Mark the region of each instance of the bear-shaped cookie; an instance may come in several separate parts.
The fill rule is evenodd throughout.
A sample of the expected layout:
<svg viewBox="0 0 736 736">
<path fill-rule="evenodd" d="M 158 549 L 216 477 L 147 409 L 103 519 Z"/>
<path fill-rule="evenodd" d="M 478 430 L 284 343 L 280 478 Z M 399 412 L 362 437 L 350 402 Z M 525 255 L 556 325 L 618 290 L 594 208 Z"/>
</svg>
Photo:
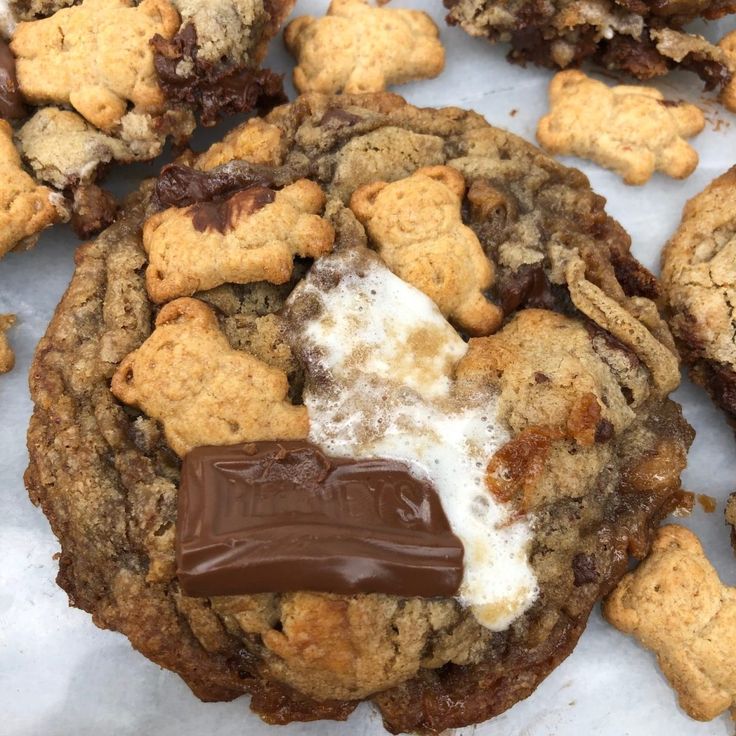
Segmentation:
<svg viewBox="0 0 736 736">
<path fill-rule="evenodd" d="M 660 91 L 652 87 L 619 85 L 611 88 L 577 70 L 568 70 L 555 75 L 549 86 L 550 112 L 539 121 L 537 138 L 542 147 L 553 154 L 574 155 L 591 160 L 623 177 L 625 184 L 638 185 L 646 183 L 656 170 L 678 179 L 688 177 L 698 165 L 698 153 L 684 140 L 701 132 L 705 124 L 704 115 L 699 108 L 691 104 L 666 100 Z"/>
<path fill-rule="evenodd" d="M 420 168 L 410 176 L 391 183 L 376 182 L 357 188 L 350 201 L 350 208 L 364 226 L 382 258 L 394 273 L 432 298 L 444 316 L 470 335 L 488 335 L 499 327 L 503 316 L 500 308 L 488 301 L 482 292 L 493 284 L 494 271 L 474 232 L 463 223 L 460 211 L 466 184 L 461 173 L 447 165 Z"/>
<path fill-rule="evenodd" d="M 293 73 L 294 84 L 300 92 L 344 93 L 363 93 L 384 91 L 388 85 L 404 83 L 412 80 L 436 77 L 444 68 L 444 50 L 439 40 L 438 28 L 425 12 L 406 9 L 372 7 L 367 0 L 333 0 L 325 17 L 318 19 L 308 16 L 298 17 L 289 24 L 284 33 L 286 45 L 299 62 Z"/>
<path fill-rule="evenodd" d="M 123 402 L 137 407 L 163 424 L 167 442 L 180 457 L 195 447 L 205 445 L 228 445 L 261 440 L 302 439 L 308 435 L 307 408 L 290 404 L 287 399 L 288 381 L 285 373 L 230 345 L 210 307 L 197 299 L 183 298 L 168 303 L 159 313 L 154 331 L 140 347 L 125 357 L 114 374 L 111 385 L 112 393 Z"/>
<path fill-rule="evenodd" d="M 699 720 L 711 720 L 736 703 L 736 667 L 733 662 L 736 643 L 736 589 L 722 585 L 717 573 L 707 558 L 697 537 L 683 526 L 669 525 L 659 529 L 650 554 L 634 571 L 627 574 L 605 602 L 603 611 L 608 621 L 623 632 L 632 634 L 646 647 L 654 651 L 664 674 L 677 692 L 680 705 L 692 717 Z"/>
<path fill-rule="evenodd" d="M 335 235 L 332 225 L 319 215 L 325 205 L 325 196 L 318 184 L 304 178 L 278 191 L 257 185 L 233 194 L 223 202 L 198 203 L 182 208 L 171 207 L 150 217 L 145 223 L 143 231 L 143 245 L 148 255 L 149 263 L 146 273 L 147 290 L 152 300 L 159 303 L 181 296 L 190 296 L 199 291 L 213 288 L 224 283 L 249 283 L 260 281 L 281 284 L 288 281 L 292 274 L 294 255 L 317 257 L 331 250 Z"/>
<path fill-rule="evenodd" d="M 61 196 L 44 186 L 40 186 L 24 169 L 20 154 L 14 145 L 12 128 L 8 122 L 0 119 L 0 258 L 20 244 L 27 247 L 35 242 L 40 231 L 58 221 L 68 218 Z"/>
<path fill-rule="evenodd" d="M 130 103 L 136 112 L 157 113 L 163 111 L 164 99 L 155 70 L 151 39 L 158 34 L 170 39 L 179 28 L 180 20 L 175 7 L 167 0 L 143 0 L 138 5 L 129 0 L 84 0 L 83 4 L 60 10 L 49 17 L 19 24 L 11 42 L 11 48 L 15 56 L 18 81 L 25 98 L 34 104 L 47 103 L 69 104 L 100 130 L 109 131 L 119 124 Z"/>
</svg>

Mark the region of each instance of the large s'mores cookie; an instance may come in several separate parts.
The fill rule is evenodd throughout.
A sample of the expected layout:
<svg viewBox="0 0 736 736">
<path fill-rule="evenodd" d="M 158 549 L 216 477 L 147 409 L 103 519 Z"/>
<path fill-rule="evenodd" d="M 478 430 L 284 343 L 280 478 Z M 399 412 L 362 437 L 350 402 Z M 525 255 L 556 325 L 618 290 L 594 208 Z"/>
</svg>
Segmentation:
<svg viewBox="0 0 736 736">
<path fill-rule="evenodd" d="M 59 584 L 101 626 L 123 632 L 141 653 L 177 673 L 206 701 L 251 695 L 251 707 L 270 723 L 346 717 L 362 699 L 374 702 L 390 731 L 438 732 L 491 718 L 527 696 L 573 649 L 593 606 L 625 574 L 629 555 L 644 557 L 657 522 L 679 503 L 680 472 L 693 434 L 668 395 L 679 383 L 678 362 L 669 332 L 656 311 L 657 282 L 629 253 L 629 239 L 582 176 L 472 112 L 415 108 L 386 93 L 369 96 L 309 96 L 241 126 L 198 158 L 167 167 L 127 202 L 117 223 L 79 251 L 77 271 L 40 346 L 31 373 L 35 412 L 30 425 L 28 487 L 61 541 Z"/>
</svg>

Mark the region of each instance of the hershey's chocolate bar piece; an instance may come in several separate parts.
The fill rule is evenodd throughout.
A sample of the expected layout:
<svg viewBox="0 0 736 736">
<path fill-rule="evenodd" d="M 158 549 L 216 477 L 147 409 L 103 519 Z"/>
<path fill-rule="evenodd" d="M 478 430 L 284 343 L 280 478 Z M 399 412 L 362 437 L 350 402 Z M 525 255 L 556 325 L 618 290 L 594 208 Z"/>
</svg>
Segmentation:
<svg viewBox="0 0 736 736">
<path fill-rule="evenodd" d="M 463 548 L 459 539 L 453 534 L 433 486 L 412 476 L 403 463 L 383 459 L 355 460 L 327 457 L 318 447 L 304 440 L 196 448 L 184 458 L 180 485 L 177 530 L 177 574 L 183 591 L 189 595 L 207 596 L 302 590 L 343 594 L 374 593 L 429 597 L 456 595 L 463 575 Z"/>
</svg>

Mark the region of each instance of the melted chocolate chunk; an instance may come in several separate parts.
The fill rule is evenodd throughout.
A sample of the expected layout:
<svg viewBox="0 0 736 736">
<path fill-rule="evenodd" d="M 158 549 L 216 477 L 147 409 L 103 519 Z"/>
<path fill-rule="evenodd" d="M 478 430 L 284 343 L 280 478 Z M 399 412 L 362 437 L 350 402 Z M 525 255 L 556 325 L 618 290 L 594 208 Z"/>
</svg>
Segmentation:
<svg viewBox="0 0 736 736">
<path fill-rule="evenodd" d="M 118 205 L 113 195 L 94 184 L 80 186 L 74 189 L 70 223 L 75 233 L 82 239 L 88 238 L 104 229 L 114 221 L 118 210 Z"/>
<path fill-rule="evenodd" d="M 600 63 L 606 68 L 623 70 L 642 80 L 646 80 L 666 74 L 669 67 L 668 61 L 658 52 L 647 31 L 645 31 L 639 40 L 626 35 L 615 34 L 611 40 L 601 44 L 597 57 Z"/>
<path fill-rule="evenodd" d="M 681 63 L 681 67 L 695 73 L 704 81 L 706 90 L 725 87 L 731 80 L 733 75 L 730 69 L 725 65 L 713 59 L 710 59 L 701 54 L 691 53 L 684 58 Z"/>
<path fill-rule="evenodd" d="M 177 575 L 184 593 L 197 596 L 231 595 L 304 590 L 342 594 L 375 593 L 404 596 L 451 596 L 457 593 L 463 574 L 463 546 L 452 532 L 433 486 L 414 478 L 402 463 L 384 459 L 356 460 L 332 458 L 307 441 L 256 442 L 230 447 L 199 447 L 188 454 L 183 461 L 177 526 Z"/>
<path fill-rule="evenodd" d="M 162 88 L 167 99 L 185 103 L 200 110 L 200 118 L 203 125 L 208 126 L 214 125 L 220 117 L 248 111 L 258 108 L 262 113 L 287 100 L 283 90 L 283 78 L 267 69 L 252 69 L 225 64 L 215 64 L 198 58 L 197 32 L 193 24 L 189 23 L 171 39 L 166 39 L 157 34 L 151 41 L 154 52 L 154 65 Z"/>
<path fill-rule="evenodd" d="M 24 117 L 26 112 L 16 75 L 14 57 L 7 44 L 0 37 L 0 118 L 11 119 L 16 119 Z"/>
<path fill-rule="evenodd" d="M 156 184 L 156 198 L 162 207 L 182 207 L 201 202 L 222 201 L 236 192 L 256 186 L 279 189 L 292 183 L 307 173 L 293 168 L 260 166 L 241 161 L 233 161 L 208 171 L 202 171 L 178 164 L 171 164 L 164 166 Z"/>
<path fill-rule="evenodd" d="M 223 234 L 234 226 L 236 220 L 241 216 L 247 216 L 273 202 L 276 194 L 274 190 L 261 186 L 255 186 L 236 193 L 226 200 L 219 202 L 202 202 L 194 204 L 190 211 L 195 229 L 199 232 L 213 229 Z"/>
<path fill-rule="evenodd" d="M 609 441 L 614 436 L 614 426 L 608 419 L 601 419 L 596 426 L 595 434 L 594 438 L 596 443 L 604 443 Z"/>
<path fill-rule="evenodd" d="M 500 280 L 498 288 L 498 294 L 504 314 L 508 315 L 517 310 L 524 307 L 536 307 L 555 310 L 556 302 L 551 285 L 541 265 L 525 265 L 516 271 L 504 275 Z"/>
<path fill-rule="evenodd" d="M 590 583 L 594 583 L 598 581 L 598 574 L 595 563 L 595 559 L 589 555 L 581 553 L 577 553 L 573 558 L 572 563 L 574 578 L 574 583 L 576 587 Z"/>
</svg>

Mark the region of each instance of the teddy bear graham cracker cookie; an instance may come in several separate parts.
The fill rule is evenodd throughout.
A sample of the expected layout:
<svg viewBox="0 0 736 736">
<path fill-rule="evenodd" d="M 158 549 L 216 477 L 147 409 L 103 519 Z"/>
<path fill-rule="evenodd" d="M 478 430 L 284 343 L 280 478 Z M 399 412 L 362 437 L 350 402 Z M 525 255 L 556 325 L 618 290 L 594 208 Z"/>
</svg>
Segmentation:
<svg viewBox="0 0 736 736">
<path fill-rule="evenodd" d="M 18 246 L 27 247 L 34 244 L 40 232 L 54 223 L 67 218 L 68 214 L 62 197 L 47 187 L 38 185 L 23 168 L 20 156 L 13 143 L 13 132 L 9 122 L 0 119 L 0 257 Z"/>
<path fill-rule="evenodd" d="M 465 190 L 465 181 L 459 172 L 446 166 L 420 168 L 409 177 L 392 183 L 377 182 L 360 187 L 351 197 L 350 207 L 376 244 L 383 259 L 396 274 L 430 296 L 445 316 L 473 335 L 489 334 L 497 328 L 502 318 L 501 310 L 481 294 L 493 283 L 494 272 L 474 232 L 463 224 L 460 211 Z"/>
<path fill-rule="evenodd" d="M 677 693 L 680 705 L 693 718 L 704 721 L 711 720 L 736 704 L 736 669 L 733 665 L 733 653 L 736 646 L 736 589 L 723 585 L 705 554 L 697 537 L 684 527 L 670 525 L 659 528 L 650 554 L 635 571 L 628 573 L 606 600 L 603 607 L 604 616 L 621 631 L 632 634 L 646 647 L 654 651 L 663 672 Z"/>
<path fill-rule="evenodd" d="M 318 215 L 324 209 L 325 197 L 319 186 L 311 181 L 302 179 L 278 191 L 262 186 L 254 186 L 232 195 L 223 202 L 195 204 L 183 209 L 170 208 L 151 217 L 144 226 L 143 243 L 149 258 L 146 280 L 149 294 L 154 301 L 161 302 L 180 296 L 186 296 L 227 283 L 246 283 L 262 281 L 278 284 L 289 282 L 294 256 L 317 257 L 331 249 L 335 231 L 328 222 Z"/>
<path fill-rule="evenodd" d="M 439 31 L 429 16 L 424 12 L 400 8 L 372 6 L 370 0 L 332 0 L 326 15 L 319 19 L 307 16 L 298 17 L 287 26 L 284 33 L 285 44 L 299 62 L 293 73 L 294 84 L 299 92 L 345 93 L 362 93 L 383 91 L 391 85 L 436 77 L 444 68 L 444 50 L 439 40 Z"/>
<path fill-rule="evenodd" d="M 684 140 L 701 132 L 705 124 L 704 114 L 693 104 L 667 101 L 658 90 L 649 87 L 619 86 L 609 87 L 603 83 L 587 77 L 578 70 L 559 72 L 552 80 L 549 88 L 550 112 L 538 122 L 537 139 L 547 151 L 557 154 L 574 155 L 591 160 L 619 174 L 626 184 L 637 185 L 646 183 L 656 170 L 678 179 L 687 178 L 698 165 L 698 153 Z"/>
<path fill-rule="evenodd" d="M 154 331 L 145 343 L 122 362 L 112 379 L 111 390 L 121 401 L 138 406 L 163 423 L 169 445 L 181 456 L 200 444 L 232 444 L 242 441 L 303 438 L 307 432 L 307 415 L 304 407 L 292 406 L 286 399 L 288 384 L 285 374 L 240 351 L 232 350 L 220 330 L 214 314 L 206 304 L 194 299 L 183 298 L 171 302 L 159 312 Z"/>
</svg>

